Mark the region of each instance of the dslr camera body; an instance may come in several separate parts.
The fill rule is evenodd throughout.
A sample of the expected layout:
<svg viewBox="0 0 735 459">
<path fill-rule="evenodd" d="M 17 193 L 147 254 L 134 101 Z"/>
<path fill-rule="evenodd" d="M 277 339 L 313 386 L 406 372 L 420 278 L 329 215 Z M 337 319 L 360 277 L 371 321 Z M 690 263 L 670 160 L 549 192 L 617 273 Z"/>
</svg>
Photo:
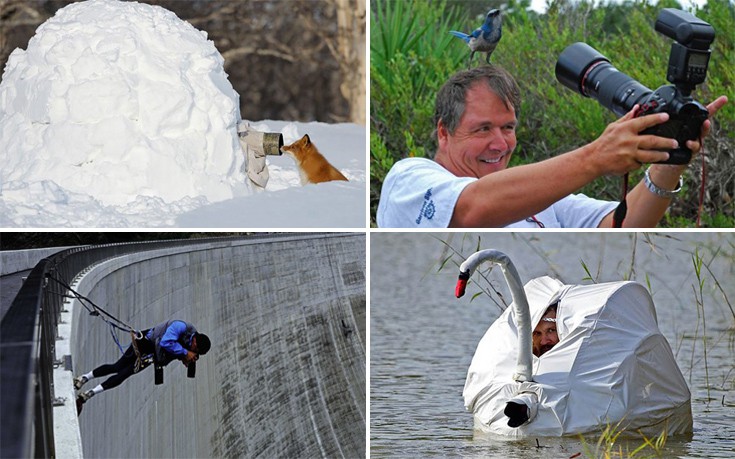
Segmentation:
<svg viewBox="0 0 735 459">
<path fill-rule="evenodd" d="M 154 368 L 154 384 L 159 385 L 163 384 L 164 380 L 163 366 L 155 363 Z M 195 378 L 196 374 L 196 361 L 192 361 L 187 367 L 187 378 Z"/>
<path fill-rule="evenodd" d="M 710 46 L 716 35 L 712 26 L 689 13 L 667 7 L 660 12 L 655 23 L 656 31 L 674 40 L 669 57 L 667 80 L 673 84 L 662 86 L 653 91 L 616 69 L 607 58 L 585 43 L 578 42 L 567 47 L 558 58 L 555 70 L 557 79 L 565 86 L 597 101 L 620 117 L 630 111 L 637 103 L 641 107 L 636 116 L 666 112 L 670 117 L 668 121 L 645 130 L 641 133 L 676 139 L 680 148 L 669 150 L 670 158 L 663 164 L 686 164 L 690 162 L 692 153 L 686 146 L 686 140 L 699 139 L 702 125 L 709 115 L 707 108 L 691 97 L 692 90 L 705 79 L 711 51 Z"/>
</svg>

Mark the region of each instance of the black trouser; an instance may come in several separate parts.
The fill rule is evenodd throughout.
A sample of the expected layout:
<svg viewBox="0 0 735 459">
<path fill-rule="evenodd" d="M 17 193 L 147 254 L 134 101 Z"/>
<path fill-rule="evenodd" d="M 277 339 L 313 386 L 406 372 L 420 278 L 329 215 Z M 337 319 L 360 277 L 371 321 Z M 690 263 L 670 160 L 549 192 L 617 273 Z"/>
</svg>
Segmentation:
<svg viewBox="0 0 735 459">
<path fill-rule="evenodd" d="M 115 374 L 101 384 L 104 390 L 108 390 L 118 386 L 134 373 L 137 357 L 132 344 L 131 344 L 120 358 L 113 364 L 105 364 L 100 366 L 93 370 L 93 377 L 99 377 Z M 141 357 L 154 353 L 154 344 L 144 337 L 148 330 L 143 331 L 144 338 L 136 341 L 137 346 Z M 140 370 L 142 370 L 151 364 L 149 359 L 148 363 L 142 362 Z"/>
</svg>

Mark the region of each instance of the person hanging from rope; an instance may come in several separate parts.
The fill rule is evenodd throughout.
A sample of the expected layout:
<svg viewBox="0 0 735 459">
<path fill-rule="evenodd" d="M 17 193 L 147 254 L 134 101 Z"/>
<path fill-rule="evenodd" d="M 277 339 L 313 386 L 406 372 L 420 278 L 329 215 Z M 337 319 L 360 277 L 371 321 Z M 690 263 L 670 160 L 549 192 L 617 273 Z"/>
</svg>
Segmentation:
<svg viewBox="0 0 735 459">
<path fill-rule="evenodd" d="M 174 360 L 179 360 L 188 367 L 198 360 L 199 356 L 207 353 L 212 345 L 207 335 L 198 332 L 192 324 L 181 320 L 171 320 L 140 332 L 136 337 L 134 332 L 131 344 L 120 358 L 113 364 L 104 364 L 87 373 L 74 378 L 74 386 L 76 390 L 81 390 L 84 385 L 93 378 L 112 375 L 106 380 L 92 389 L 79 393 L 76 400 L 78 414 L 80 414 L 84 403 L 100 392 L 117 387 L 128 378 L 146 368 L 152 363 L 161 368 Z"/>
</svg>

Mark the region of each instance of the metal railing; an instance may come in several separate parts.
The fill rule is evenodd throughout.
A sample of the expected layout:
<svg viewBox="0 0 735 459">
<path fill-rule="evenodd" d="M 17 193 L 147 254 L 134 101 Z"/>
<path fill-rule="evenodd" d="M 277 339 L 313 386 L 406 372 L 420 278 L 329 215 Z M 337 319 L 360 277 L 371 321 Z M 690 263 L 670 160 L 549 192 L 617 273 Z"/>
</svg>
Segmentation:
<svg viewBox="0 0 735 459">
<path fill-rule="evenodd" d="M 102 261 L 130 253 L 216 242 L 222 243 L 258 239 L 274 239 L 298 236 L 325 236 L 318 233 L 283 233 L 198 239 L 112 244 L 70 248 L 40 261 L 31 271 L 0 324 L 0 411 L 2 422 L 0 438 L 0 458 L 29 457 L 56 457 L 53 433 L 53 407 L 55 396 L 53 377 L 54 366 L 62 363 L 56 359 L 55 345 L 58 325 L 67 291 L 57 282 L 49 282 L 49 276 L 55 276 L 70 284 L 77 275 L 89 267 Z"/>
</svg>

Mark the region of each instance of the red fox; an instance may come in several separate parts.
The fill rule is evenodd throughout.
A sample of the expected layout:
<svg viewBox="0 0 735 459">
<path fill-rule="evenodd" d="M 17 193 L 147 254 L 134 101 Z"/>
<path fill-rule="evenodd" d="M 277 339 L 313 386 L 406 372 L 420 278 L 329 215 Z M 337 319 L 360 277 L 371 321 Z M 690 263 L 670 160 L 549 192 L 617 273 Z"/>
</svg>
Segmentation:
<svg viewBox="0 0 735 459">
<path fill-rule="evenodd" d="M 289 145 L 281 147 L 281 151 L 293 157 L 299 169 L 301 184 L 316 183 L 338 180 L 342 180 L 347 181 L 347 178 L 321 155 L 316 147 L 311 141 L 308 135 L 304 135 L 302 138 Z"/>
</svg>

